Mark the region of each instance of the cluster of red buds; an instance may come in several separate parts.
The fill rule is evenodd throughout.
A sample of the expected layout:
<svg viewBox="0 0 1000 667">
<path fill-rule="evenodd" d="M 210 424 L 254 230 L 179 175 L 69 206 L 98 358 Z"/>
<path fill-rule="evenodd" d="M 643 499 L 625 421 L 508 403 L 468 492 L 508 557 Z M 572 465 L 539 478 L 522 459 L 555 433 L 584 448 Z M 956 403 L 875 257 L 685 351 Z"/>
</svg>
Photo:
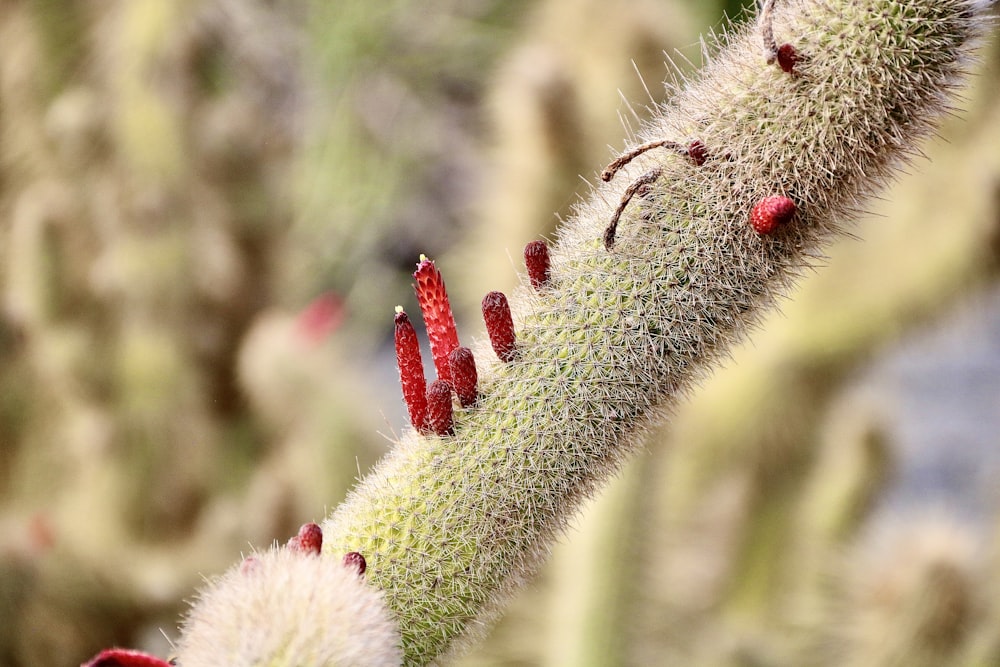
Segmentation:
<svg viewBox="0 0 1000 667">
<path fill-rule="evenodd" d="M 478 375 L 472 349 L 460 345 L 454 318 L 443 278 L 432 260 L 422 255 L 414 275 L 417 300 L 425 323 L 437 379 L 427 385 L 419 343 L 413 324 L 401 306 L 396 306 L 394 340 L 403 398 L 413 427 L 420 433 L 444 436 L 454 434 L 453 395 L 457 397 L 461 407 L 468 408 L 476 404 Z M 482 313 L 492 347 L 500 360 L 508 364 L 517 358 L 518 353 L 513 321 L 508 301 L 503 293 L 495 291 L 487 294 L 482 303 Z M 550 259 L 547 245 L 542 241 L 533 241 L 524 248 L 524 257 L 530 283 L 537 290 L 544 289 L 550 280 Z"/>
</svg>

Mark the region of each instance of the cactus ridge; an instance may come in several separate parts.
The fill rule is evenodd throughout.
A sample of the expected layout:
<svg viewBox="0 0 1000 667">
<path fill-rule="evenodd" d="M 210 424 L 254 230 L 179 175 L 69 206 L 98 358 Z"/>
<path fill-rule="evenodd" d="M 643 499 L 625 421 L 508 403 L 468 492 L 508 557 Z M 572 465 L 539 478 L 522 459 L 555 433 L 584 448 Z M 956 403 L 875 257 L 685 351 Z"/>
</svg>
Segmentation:
<svg viewBox="0 0 1000 667">
<path fill-rule="evenodd" d="M 981 22 L 969 0 L 790 0 L 769 4 L 774 42 L 795 48 L 794 75 L 769 63 L 760 23 L 733 32 L 693 82 L 678 90 L 636 141 L 698 142 L 709 158 L 701 164 L 675 151 L 649 150 L 635 156 L 610 183 L 601 184 L 556 235 L 546 289 L 521 288 L 512 298 L 518 355 L 501 364 L 481 342 L 474 353 L 480 364 L 477 405 L 454 411 L 453 436 L 405 432 L 398 444 L 323 525 L 323 558 L 358 551 L 367 561 L 366 581 L 382 590 L 401 632 L 405 664 L 424 664 L 460 647 L 483 629 L 490 615 L 544 560 L 553 541 L 585 498 L 620 466 L 645 433 L 751 327 L 800 272 L 817 262 L 823 246 L 904 161 L 913 156 L 948 104 Z M 750 227 L 750 212 L 760 200 L 783 196 L 795 202 L 795 217 L 764 237 Z M 622 211 L 613 248 L 605 248 L 603 234 L 631 182 L 655 169 L 658 174 Z"/>
</svg>

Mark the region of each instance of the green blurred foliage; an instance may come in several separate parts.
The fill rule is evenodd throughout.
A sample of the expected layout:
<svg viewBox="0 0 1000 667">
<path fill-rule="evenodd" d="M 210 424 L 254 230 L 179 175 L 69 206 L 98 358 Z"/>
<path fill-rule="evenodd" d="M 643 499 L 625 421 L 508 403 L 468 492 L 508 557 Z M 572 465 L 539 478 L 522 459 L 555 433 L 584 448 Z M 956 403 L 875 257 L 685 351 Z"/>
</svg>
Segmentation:
<svg viewBox="0 0 1000 667">
<path fill-rule="evenodd" d="M 523 243 L 550 232 L 583 187 L 643 121 L 645 105 L 663 102 L 664 52 L 677 62 L 700 59 L 697 32 L 739 13 L 739 3 L 619 0 L 325 2 L 321 0 L 0 0 L 0 546 L 0 665 L 73 665 L 114 643 L 170 652 L 156 628 L 171 632 L 201 573 L 219 572 L 248 547 L 288 538 L 303 521 L 319 519 L 387 446 L 377 431 L 391 429 L 399 398 L 384 346 L 394 303 L 411 303 L 408 273 L 420 252 L 437 255 L 461 307 L 471 314 L 483 292 L 513 284 Z M 918 325 L 948 318 L 955 301 L 996 284 L 1000 179 L 999 48 L 988 43 L 975 85 L 915 175 L 902 180 L 859 228 L 865 242 L 843 241 L 783 307 L 650 441 L 649 453 L 593 502 L 533 587 L 522 595 L 464 665 L 991 665 L 1000 662 L 998 538 L 945 514 L 878 529 L 871 518 L 899 463 L 877 397 L 859 395 L 854 381 L 876 355 Z"/>
</svg>

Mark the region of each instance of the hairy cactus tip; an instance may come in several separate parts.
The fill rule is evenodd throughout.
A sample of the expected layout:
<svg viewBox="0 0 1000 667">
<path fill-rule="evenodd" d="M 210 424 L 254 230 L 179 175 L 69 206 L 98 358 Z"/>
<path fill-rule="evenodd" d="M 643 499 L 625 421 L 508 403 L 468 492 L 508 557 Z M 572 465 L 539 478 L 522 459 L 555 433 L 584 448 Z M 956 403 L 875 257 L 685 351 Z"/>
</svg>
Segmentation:
<svg viewBox="0 0 1000 667">
<path fill-rule="evenodd" d="M 363 567 L 355 557 L 343 558 L 326 553 L 315 556 L 297 546 L 257 553 L 245 560 L 253 563 L 251 567 L 238 566 L 208 584 L 201 592 L 186 621 L 177 648 L 178 664 L 187 667 L 250 666 L 285 666 L 340 667 L 347 665 L 397 666 L 402 662 L 401 640 L 397 625 L 380 591 L 370 586 L 359 574 Z M 315 533 L 304 526 L 300 535 Z"/>
<path fill-rule="evenodd" d="M 181 646 L 184 667 L 208 663 L 185 660 L 184 650 L 195 645 L 216 664 L 328 664 L 319 660 L 242 662 L 221 647 L 231 646 L 236 629 L 283 652 L 307 642 L 323 647 L 324 635 L 355 636 L 360 611 L 337 615 L 322 605 L 352 604 L 366 595 L 373 607 L 383 602 L 400 633 L 405 665 L 425 664 L 462 649 L 538 567 L 583 500 L 620 467 L 648 429 L 751 326 L 861 207 L 918 148 L 948 107 L 984 21 L 972 0 L 768 0 L 759 18 L 726 36 L 701 72 L 676 91 L 603 181 L 557 233 L 543 290 L 525 285 L 509 300 L 518 320 L 516 336 L 501 307 L 487 324 L 497 356 L 480 367 L 474 406 L 452 412 L 449 355 L 459 345 L 440 273 L 425 259 L 414 274 L 439 378 L 428 390 L 429 433 L 407 428 L 395 447 L 323 524 L 323 556 L 290 558 L 286 550 L 265 554 L 246 577 L 237 570 L 210 586 L 192 612 Z M 368 570 L 344 583 L 323 583 L 330 554 L 364 553 Z M 307 596 L 315 587 L 342 592 Z"/>
</svg>

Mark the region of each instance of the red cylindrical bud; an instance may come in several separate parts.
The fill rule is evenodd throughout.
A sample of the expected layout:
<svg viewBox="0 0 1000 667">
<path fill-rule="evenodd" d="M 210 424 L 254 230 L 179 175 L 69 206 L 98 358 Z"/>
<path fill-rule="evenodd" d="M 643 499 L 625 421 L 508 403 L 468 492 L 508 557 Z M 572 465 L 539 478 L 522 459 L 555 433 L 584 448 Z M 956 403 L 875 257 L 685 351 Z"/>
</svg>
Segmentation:
<svg viewBox="0 0 1000 667">
<path fill-rule="evenodd" d="M 468 347 L 458 346 L 449 356 L 449 364 L 453 386 L 463 408 L 475 404 L 477 397 L 477 369 L 472 351 Z"/>
<path fill-rule="evenodd" d="M 793 74 L 795 66 L 800 59 L 797 49 L 792 45 L 787 42 L 778 47 L 776 55 L 776 59 L 781 69 L 786 73 Z"/>
<path fill-rule="evenodd" d="M 88 662 L 84 663 L 81 667 L 170 667 L 172 663 L 140 651 L 117 648 L 104 650 Z"/>
<path fill-rule="evenodd" d="M 438 378 L 449 382 L 448 356 L 459 344 L 456 326 L 443 279 L 433 262 L 422 255 L 421 260 L 413 276 L 416 281 L 415 290 L 425 324 Z"/>
<path fill-rule="evenodd" d="M 363 555 L 358 552 L 350 552 L 345 554 L 342 560 L 344 567 L 356 570 L 358 575 L 363 575 L 367 568 L 366 560 Z"/>
<path fill-rule="evenodd" d="M 494 291 L 487 294 L 482 301 L 482 311 L 487 330 L 493 349 L 501 361 L 510 362 L 516 357 L 517 349 L 512 316 L 506 296 L 502 292 Z"/>
<path fill-rule="evenodd" d="M 751 211 L 750 218 L 750 224 L 757 233 L 763 235 L 768 235 L 774 232 L 780 227 L 790 221 L 796 212 L 796 203 L 786 196 L 776 195 L 766 197 L 757 202 Z"/>
<path fill-rule="evenodd" d="M 529 277 L 530 282 L 533 288 L 539 289 L 548 283 L 550 276 L 550 262 L 548 246 L 543 240 L 535 240 L 526 245 L 524 251 L 524 258 Z"/>
<path fill-rule="evenodd" d="M 427 408 L 426 397 L 427 391 L 423 365 L 419 344 L 415 331 L 407 315 L 401 307 L 397 307 L 394 320 L 395 324 L 394 340 L 403 397 L 413 426 L 422 433 L 425 429 Z"/>
<path fill-rule="evenodd" d="M 310 554 L 319 555 L 321 551 L 323 538 L 322 531 L 319 525 L 315 523 L 307 523 L 302 525 L 297 535 L 289 540 L 288 547 L 290 550 L 306 554 Z"/>
<path fill-rule="evenodd" d="M 428 408 L 427 419 L 427 426 L 430 431 L 440 436 L 452 435 L 454 433 L 453 422 L 452 387 L 450 383 L 442 380 L 435 380 L 430 386 L 427 393 L 427 404 Z"/>
</svg>

